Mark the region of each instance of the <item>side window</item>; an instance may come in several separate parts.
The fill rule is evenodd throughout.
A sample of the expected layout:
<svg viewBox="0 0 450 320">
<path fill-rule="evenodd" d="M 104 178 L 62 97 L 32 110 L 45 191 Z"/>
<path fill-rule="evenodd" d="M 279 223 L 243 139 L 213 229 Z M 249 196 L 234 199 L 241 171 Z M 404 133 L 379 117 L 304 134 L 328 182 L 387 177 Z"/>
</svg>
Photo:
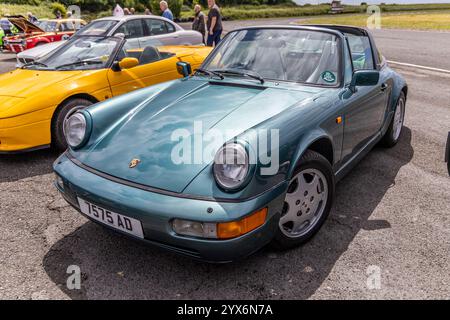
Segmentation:
<svg viewBox="0 0 450 320">
<path fill-rule="evenodd" d="M 171 23 L 165 22 L 166 28 L 168 33 L 170 33 L 175 32 L 175 28 Z"/>
<path fill-rule="evenodd" d="M 376 68 L 374 67 L 372 51 L 369 38 L 365 36 L 358 36 L 350 34 L 346 34 L 350 46 L 351 56 L 353 62 L 353 66 L 355 70 L 370 70 Z"/>
<path fill-rule="evenodd" d="M 139 60 L 139 65 L 144 65 L 159 61 L 159 60 L 167 58 L 161 53 L 160 53 L 157 47 L 149 45 L 145 47 L 136 47 L 134 43 L 130 43 L 127 41 L 124 45 L 121 51 L 118 56 L 119 61 L 126 57 L 130 57 L 135 58 Z"/>
<path fill-rule="evenodd" d="M 345 84 L 349 84 L 351 82 L 353 75 L 353 70 L 351 56 L 348 47 L 346 47 L 345 50 L 345 69 L 344 82 Z"/>
<path fill-rule="evenodd" d="M 84 27 L 86 25 L 82 22 L 80 21 L 76 21 L 72 24 L 74 24 L 74 29 L 77 31 Z"/>
<path fill-rule="evenodd" d="M 60 31 L 73 31 L 75 29 L 73 23 L 70 21 L 65 22 L 61 23 L 59 27 Z"/>
<path fill-rule="evenodd" d="M 121 26 L 115 31 L 115 35 L 122 33 L 124 34 L 126 39 L 139 38 L 144 36 L 142 21 L 139 19 L 135 19 L 137 20 L 132 20 L 127 22 Z"/>
<path fill-rule="evenodd" d="M 154 19 L 147 19 L 145 20 L 149 30 L 150 30 L 150 35 L 153 36 L 157 35 L 166 34 L 167 32 L 166 24 L 165 21 Z"/>
<path fill-rule="evenodd" d="M 377 51 L 378 59 L 380 66 L 383 66 L 385 64 L 385 60 L 384 57 L 379 50 Z"/>
</svg>

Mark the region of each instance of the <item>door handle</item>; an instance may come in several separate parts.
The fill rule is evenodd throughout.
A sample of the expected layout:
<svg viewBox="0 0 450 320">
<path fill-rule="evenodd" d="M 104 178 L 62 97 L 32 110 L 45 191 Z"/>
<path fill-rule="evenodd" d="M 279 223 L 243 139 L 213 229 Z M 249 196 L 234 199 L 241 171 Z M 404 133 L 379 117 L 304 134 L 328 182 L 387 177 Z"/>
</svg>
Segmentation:
<svg viewBox="0 0 450 320">
<path fill-rule="evenodd" d="M 381 91 L 383 91 L 384 92 L 388 87 L 389 86 L 385 83 L 384 82 L 381 86 Z"/>
</svg>

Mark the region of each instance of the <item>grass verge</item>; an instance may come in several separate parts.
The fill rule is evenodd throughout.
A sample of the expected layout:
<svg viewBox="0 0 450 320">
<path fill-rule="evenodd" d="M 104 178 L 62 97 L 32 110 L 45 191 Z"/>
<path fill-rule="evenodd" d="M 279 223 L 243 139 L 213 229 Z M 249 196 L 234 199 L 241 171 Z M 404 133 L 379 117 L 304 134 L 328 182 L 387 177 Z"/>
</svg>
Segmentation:
<svg viewBox="0 0 450 320">
<path fill-rule="evenodd" d="M 404 13 L 381 13 L 381 28 L 401 29 L 422 30 L 450 30 L 450 10 L 445 11 Z M 326 16 L 301 20 L 298 23 L 305 24 L 339 24 L 366 27 L 369 15 L 365 14 L 354 14 L 350 15 Z"/>
<path fill-rule="evenodd" d="M 10 4 L 0 3 L 0 17 L 8 15 L 21 15 L 26 16 L 27 12 L 31 12 L 39 18 L 52 18 L 54 17 L 50 8 L 47 3 L 43 3 L 38 6 L 28 5 Z"/>
<path fill-rule="evenodd" d="M 302 6 L 290 5 L 277 5 L 273 6 L 263 5 L 258 6 L 246 5 L 238 5 L 230 7 L 222 7 L 222 13 L 225 20 L 238 20 L 268 18 L 298 17 L 319 16 L 326 15 L 333 19 L 348 19 L 348 15 L 328 15 L 330 8 L 330 4 L 322 4 L 320 5 L 306 5 Z M 30 11 L 39 18 L 53 18 L 48 2 L 43 2 L 38 6 L 0 3 L 0 17 L 10 14 L 20 14 L 25 15 Z M 393 4 L 380 6 L 382 12 L 387 13 L 402 11 L 403 12 L 409 11 L 446 10 L 450 10 L 450 3 L 442 4 L 419 4 L 401 5 Z M 354 18 L 356 22 L 364 20 L 364 14 L 367 10 L 367 6 L 353 5 L 347 5 L 343 7 L 345 13 L 361 14 L 361 16 Z M 82 17 L 86 21 L 110 15 L 110 11 L 105 11 L 101 12 L 83 12 Z M 181 21 L 185 22 L 191 20 L 194 15 L 193 10 L 181 12 Z M 425 20 L 421 25 L 426 25 Z M 439 29 L 445 29 L 442 25 Z M 430 18 L 437 18 L 434 15 Z M 392 23 L 389 20 L 385 23 Z M 432 23 L 428 25 L 436 25 Z M 323 19 L 322 17 L 317 19 Z"/>
<path fill-rule="evenodd" d="M 331 7 L 327 4 L 323 4 L 319 5 L 292 6 L 282 5 L 271 6 L 263 5 L 259 6 L 243 5 L 239 5 L 231 7 L 225 7 L 221 9 L 224 20 L 241 20 L 250 19 L 271 18 L 296 17 L 326 15 L 330 12 Z M 442 4 L 422 4 L 400 5 L 394 4 L 384 5 L 380 5 L 381 12 L 417 11 L 422 10 L 426 11 L 431 10 L 450 10 L 450 3 L 446 3 Z M 344 13 L 366 13 L 367 9 L 367 5 L 344 5 Z M 181 21 L 189 21 L 194 15 L 193 10 L 189 11 L 185 11 L 181 13 Z"/>
</svg>

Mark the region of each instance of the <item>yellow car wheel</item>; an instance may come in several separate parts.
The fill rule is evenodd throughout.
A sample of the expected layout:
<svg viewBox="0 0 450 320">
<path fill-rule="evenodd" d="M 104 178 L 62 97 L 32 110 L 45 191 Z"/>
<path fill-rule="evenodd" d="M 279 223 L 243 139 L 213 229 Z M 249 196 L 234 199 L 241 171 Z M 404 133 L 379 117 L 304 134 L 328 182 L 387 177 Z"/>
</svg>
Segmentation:
<svg viewBox="0 0 450 320">
<path fill-rule="evenodd" d="M 76 112 L 81 110 L 93 104 L 93 102 L 89 100 L 81 98 L 75 98 L 69 100 L 62 105 L 56 112 L 52 124 L 52 144 L 55 148 L 59 150 L 63 150 L 67 149 L 67 144 L 64 132 L 64 124 L 67 119 Z"/>
</svg>

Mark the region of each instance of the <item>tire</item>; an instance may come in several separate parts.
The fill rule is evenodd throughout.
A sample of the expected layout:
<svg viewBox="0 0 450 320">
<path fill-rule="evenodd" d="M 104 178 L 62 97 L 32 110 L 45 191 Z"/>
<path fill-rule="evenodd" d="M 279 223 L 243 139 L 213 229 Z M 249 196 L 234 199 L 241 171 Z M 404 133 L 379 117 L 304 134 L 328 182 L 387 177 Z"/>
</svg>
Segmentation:
<svg viewBox="0 0 450 320">
<path fill-rule="evenodd" d="M 271 244 L 277 249 L 282 250 L 293 248 L 305 243 L 311 239 L 319 230 L 328 216 L 332 207 L 335 187 L 334 175 L 331 165 L 325 157 L 318 153 L 310 150 L 307 150 L 300 160 L 292 179 L 289 184 L 281 215 L 277 232 Z M 293 230 L 296 223 L 298 230 Z M 299 182 L 302 176 L 304 182 Z"/>
<path fill-rule="evenodd" d="M 381 144 L 383 147 L 390 148 L 396 145 L 400 138 L 404 122 L 405 111 L 406 103 L 406 98 L 403 92 L 401 92 L 400 96 L 397 101 L 395 112 L 388 129 L 381 141 Z"/>
<path fill-rule="evenodd" d="M 61 105 L 55 114 L 52 124 L 52 146 L 56 149 L 60 151 L 67 149 L 67 144 L 64 133 L 63 124 L 64 126 L 64 121 L 77 111 L 81 110 L 93 104 L 93 102 L 86 99 L 79 98 L 75 98 L 69 100 Z"/>
</svg>

